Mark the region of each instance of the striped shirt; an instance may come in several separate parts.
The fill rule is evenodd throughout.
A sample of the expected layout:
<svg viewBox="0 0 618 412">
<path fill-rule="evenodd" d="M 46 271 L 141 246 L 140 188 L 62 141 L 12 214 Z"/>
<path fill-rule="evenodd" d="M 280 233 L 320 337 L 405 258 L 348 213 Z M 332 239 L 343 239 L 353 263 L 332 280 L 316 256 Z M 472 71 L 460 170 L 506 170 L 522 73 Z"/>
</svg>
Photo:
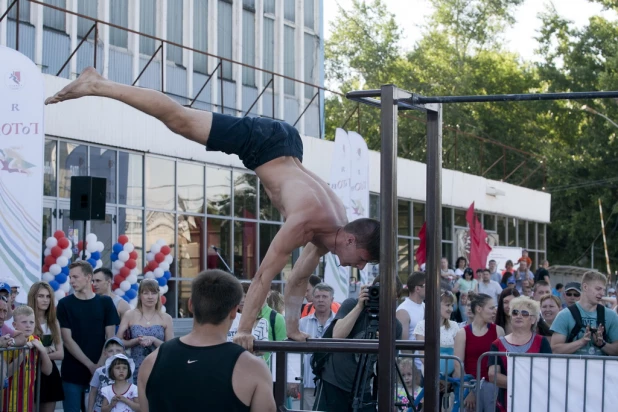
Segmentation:
<svg viewBox="0 0 618 412">
<path fill-rule="evenodd" d="M 325 331 L 329 326 L 335 317 L 335 313 L 331 311 L 330 315 L 324 325 L 320 325 L 319 321 L 316 317 L 314 313 L 300 319 L 299 330 L 309 335 L 309 338 L 322 338 Z M 314 375 L 312 371 L 310 362 L 312 354 L 304 354 L 303 373 L 303 388 L 315 388 Z"/>
<path fill-rule="evenodd" d="M 34 385 L 36 378 L 36 368 L 38 360 L 38 352 L 35 348 L 28 350 L 9 350 L 3 354 L 4 361 L 8 365 L 19 357 L 22 353 L 26 355 L 18 365 L 13 365 L 15 371 L 13 375 L 8 378 L 8 388 L 4 391 L 3 398 L 3 411 L 7 412 L 30 411 L 34 411 Z"/>
</svg>

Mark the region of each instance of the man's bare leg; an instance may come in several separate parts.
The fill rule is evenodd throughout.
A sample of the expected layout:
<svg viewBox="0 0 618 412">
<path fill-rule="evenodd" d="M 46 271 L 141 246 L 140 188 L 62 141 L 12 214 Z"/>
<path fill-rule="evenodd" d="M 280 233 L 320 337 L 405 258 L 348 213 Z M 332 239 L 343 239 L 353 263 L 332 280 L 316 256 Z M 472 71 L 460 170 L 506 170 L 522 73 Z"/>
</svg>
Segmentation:
<svg viewBox="0 0 618 412">
<path fill-rule="evenodd" d="M 45 104 L 52 104 L 88 96 L 94 96 L 105 97 L 117 100 L 133 107 L 138 110 L 156 118 L 164 123 L 171 131 L 191 140 L 205 145 L 209 135 L 212 123 L 212 113 L 186 108 L 162 93 L 154 90 L 121 84 L 103 78 L 95 69 L 90 67 L 84 70 L 78 78 L 52 97 L 46 99 Z"/>
</svg>

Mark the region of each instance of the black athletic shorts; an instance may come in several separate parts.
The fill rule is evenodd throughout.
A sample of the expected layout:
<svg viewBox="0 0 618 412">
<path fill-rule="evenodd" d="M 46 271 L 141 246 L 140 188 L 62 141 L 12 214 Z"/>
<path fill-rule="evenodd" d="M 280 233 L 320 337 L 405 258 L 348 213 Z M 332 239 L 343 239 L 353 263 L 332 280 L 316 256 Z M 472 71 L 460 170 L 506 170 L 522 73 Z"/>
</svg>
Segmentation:
<svg viewBox="0 0 618 412">
<path fill-rule="evenodd" d="M 287 123 L 259 117 L 236 117 L 217 113 L 213 113 L 212 127 L 206 145 L 206 151 L 219 151 L 229 154 L 235 154 L 239 156 L 246 168 L 253 170 L 262 165 L 279 157 L 290 156 L 297 158 L 302 162 L 303 150 L 303 143 L 297 130 Z"/>
</svg>

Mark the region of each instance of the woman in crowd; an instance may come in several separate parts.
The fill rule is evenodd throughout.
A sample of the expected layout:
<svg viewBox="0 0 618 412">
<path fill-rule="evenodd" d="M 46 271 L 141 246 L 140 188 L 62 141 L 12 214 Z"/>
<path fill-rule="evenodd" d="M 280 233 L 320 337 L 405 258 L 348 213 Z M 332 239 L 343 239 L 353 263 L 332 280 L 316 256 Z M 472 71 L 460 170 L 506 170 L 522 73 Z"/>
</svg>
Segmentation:
<svg viewBox="0 0 618 412">
<path fill-rule="evenodd" d="M 135 364 L 135 373 L 132 380 L 137 383 L 139 368 L 144 359 L 157 348 L 166 341 L 171 340 L 174 336 L 172 319 L 168 314 L 161 312 L 161 301 L 159 291 L 159 285 L 157 281 L 153 279 L 145 279 L 139 284 L 138 295 L 138 300 L 136 309 L 128 311 L 123 317 L 116 337 L 122 338 L 126 349 L 131 349 L 131 357 Z M 123 339 L 126 330 L 130 332 L 130 339 Z"/>
<path fill-rule="evenodd" d="M 538 323 L 537 328 L 537 333 L 543 336 L 550 336 L 554 333 L 550 330 L 553 322 L 557 315 L 561 309 L 561 303 L 559 298 L 553 295 L 546 295 L 541 298 L 540 303 L 540 308 L 541 318 Z"/>
<path fill-rule="evenodd" d="M 513 273 L 514 272 L 513 267 L 514 269 L 514 265 L 512 261 L 512 260 L 507 260 L 505 264 L 505 270 L 502 272 L 503 274 L 507 272 Z"/>
<path fill-rule="evenodd" d="M 458 292 L 455 294 L 457 303 L 456 302 L 455 308 L 451 316 L 451 320 L 453 320 L 459 324 L 466 322 L 468 318 L 467 314 L 467 310 L 469 295 L 470 294 Z"/>
<path fill-rule="evenodd" d="M 463 293 L 467 293 L 471 292 L 478 293 L 478 281 L 474 277 L 474 271 L 470 268 L 465 268 L 463 275 L 457 282 L 459 292 Z"/>
<path fill-rule="evenodd" d="M 504 330 L 500 327 L 493 323 L 496 315 L 496 303 L 493 298 L 485 294 L 476 294 L 470 301 L 471 308 L 474 318 L 471 324 L 458 331 L 455 340 L 454 354 L 461 360 L 464 366 L 464 371 L 461 372 L 459 362 L 455 363 L 453 377 L 459 377 L 463 375 L 473 375 L 476 379 L 477 373 L 477 363 L 482 354 L 489 351 L 491 344 L 499 337 L 504 335 Z M 473 391 L 464 399 L 464 407 L 474 410 L 476 405 L 475 393 Z M 486 358 L 481 367 L 481 377 L 487 379 L 487 360 Z M 481 411 L 489 412 L 485 410 L 481 408 Z"/>
<path fill-rule="evenodd" d="M 274 290 L 270 290 L 267 296 L 267 304 L 270 308 L 283 315 L 284 315 L 285 306 L 283 297 L 280 292 Z"/>
<path fill-rule="evenodd" d="M 64 395 L 61 377 L 55 361 L 62 361 L 64 357 L 63 345 L 61 337 L 59 322 L 56 317 L 55 296 L 53 289 L 47 282 L 36 282 L 30 288 L 28 295 L 28 306 L 33 309 L 35 316 L 35 326 L 34 335 L 39 336 L 45 348 L 52 363 L 52 373 L 47 376 L 41 372 L 40 395 L 40 412 L 54 412 L 56 403 L 64 400 Z"/>
<path fill-rule="evenodd" d="M 492 344 L 490 350 L 494 352 L 523 353 L 552 353 L 550 345 L 546 338 L 536 333 L 536 325 L 541 313 L 541 307 L 539 303 L 527 297 L 522 296 L 513 299 L 510 303 L 510 315 L 512 327 L 512 332 L 505 336 L 497 338 Z M 483 391 L 483 404 L 493 404 L 496 392 L 494 385 L 501 389 L 497 400 L 503 408 L 507 408 L 506 401 L 507 375 L 507 361 L 506 356 L 500 356 L 489 361 L 488 374 L 489 382 L 487 390 Z M 553 295 L 547 298 L 555 298 Z"/>
<path fill-rule="evenodd" d="M 519 290 L 512 288 L 508 288 L 503 290 L 501 294 L 498 302 L 497 315 L 495 323 L 503 329 L 507 334 L 511 332 L 511 328 L 510 309 L 509 305 L 511 300 L 515 298 L 520 296 Z"/>
<path fill-rule="evenodd" d="M 467 265 L 467 259 L 464 257 L 459 257 L 456 262 L 455 267 L 455 273 L 458 277 L 462 277 L 464 273 L 464 271 Z"/>
</svg>

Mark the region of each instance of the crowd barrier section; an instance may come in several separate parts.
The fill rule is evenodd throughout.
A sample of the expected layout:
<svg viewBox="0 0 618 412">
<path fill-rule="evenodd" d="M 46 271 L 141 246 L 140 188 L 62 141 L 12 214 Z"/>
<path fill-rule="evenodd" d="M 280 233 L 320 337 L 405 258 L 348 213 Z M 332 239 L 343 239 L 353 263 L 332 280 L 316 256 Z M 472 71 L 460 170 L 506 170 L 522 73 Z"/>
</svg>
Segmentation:
<svg viewBox="0 0 618 412">
<path fill-rule="evenodd" d="M 39 407 L 40 381 L 41 375 L 40 368 L 41 362 L 38 356 L 36 363 L 30 358 L 36 354 L 36 349 L 31 349 L 27 347 L 22 347 L 14 348 L 0 348 L 0 377 L 1 381 L 0 400 L 0 412 L 23 412 L 29 410 L 28 388 L 32 380 L 34 388 L 31 401 L 33 406 L 32 412 L 39 412 Z"/>
<path fill-rule="evenodd" d="M 477 381 L 482 383 L 476 387 L 476 412 L 486 412 L 479 398 L 490 396 L 493 401 L 493 409 L 489 408 L 493 412 L 496 408 L 496 401 L 499 391 L 493 378 L 488 386 L 486 381 L 481 381 L 482 372 L 481 365 L 485 359 L 490 367 L 496 364 L 498 357 L 506 356 L 508 374 L 505 400 L 506 405 L 502 405 L 505 412 L 606 412 L 618 410 L 618 393 L 614 384 L 618 382 L 618 357 L 551 354 L 523 354 L 492 352 L 487 352 L 480 357 L 477 366 Z"/>
</svg>

